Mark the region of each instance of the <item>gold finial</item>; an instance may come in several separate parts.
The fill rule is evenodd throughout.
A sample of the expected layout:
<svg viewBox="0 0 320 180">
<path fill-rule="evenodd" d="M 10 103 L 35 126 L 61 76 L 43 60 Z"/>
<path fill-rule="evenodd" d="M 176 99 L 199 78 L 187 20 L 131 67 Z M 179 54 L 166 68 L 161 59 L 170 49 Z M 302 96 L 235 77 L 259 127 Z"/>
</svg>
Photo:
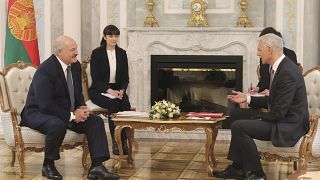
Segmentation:
<svg viewBox="0 0 320 180">
<path fill-rule="evenodd" d="M 153 9 L 155 5 L 156 4 L 152 1 L 154 0 L 148 0 L 148 2 L 146 4 L 148 10 L 148 14 L 144 22 L 144 26 L 147 27 L 159 27 L 158 22 L 155 17 L 152 13 Z"/>
<path fill-rule="evenodd" d="M 239 3 L 240 7 L 242 11 L 242 13 L 240 17 L 239 17 L 237 22 L 237 26 L 241 26 L 246 27 L 250 26 L 252 27 L 251 21 L 249 19 L 246 12 L 248 4 L 246 0 L 241 0 Z"/>
</svg>

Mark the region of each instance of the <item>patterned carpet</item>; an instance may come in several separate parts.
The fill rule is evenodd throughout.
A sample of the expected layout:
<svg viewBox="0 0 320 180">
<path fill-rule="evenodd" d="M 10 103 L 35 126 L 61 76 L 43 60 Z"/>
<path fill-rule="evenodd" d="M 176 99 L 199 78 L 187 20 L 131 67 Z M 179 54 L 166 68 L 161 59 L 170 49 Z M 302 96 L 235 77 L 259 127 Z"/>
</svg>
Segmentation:
<svg viewBox="0 0 320 180">
<path fill-rule="evenodd" d="M 139 179 L 200 179 L 215 179 L 207 175 L 204 156 L 205 150 L 204 142 L 200 141 L 174 140 L 175 141 L 152 139 L 138 139 L 134 151 L 134 163 L 131 168 L 124 160 L 123 168 L 117 171 L 113 167 L 116 161 L 117 156 L 114 156 L 105 164 L 110 171 L 119 173 L 122 179 L 129 179 L 134 180 Z M 57 168 L 66 180 L 86 179 L 86 174 L 81 165 L 81 148 L 73 150 L 68 150 L 61 153 L 61 159 L 56 162 Z M 11 150 L 8 148 L 3 139 L 0 139 L 0 179 L 20 179 L 18 174 L 19 168 L 16 161 L 14 168 L 10 166 L 11 154 Z M 41 176 L 41 170 L 43 158 L 43 153 L 37 153 L 27 152 L 25 160 L 25 175 L 24 179 L 46 179 Z M 293 164 L 281 163 L 269 163 L 263 162 L 264 169 L 269 180 L 280 180 L 285 179 L 288 175 L 293 173 Z M 231 162 L 225 159 L 229 146 L 229 142 L 216 142 L 215 151 L 218 162 L 217 170 L 223 169 Z M 320 163 L 308 164 L 308 170 L 320 170 Z"/>
</svg>

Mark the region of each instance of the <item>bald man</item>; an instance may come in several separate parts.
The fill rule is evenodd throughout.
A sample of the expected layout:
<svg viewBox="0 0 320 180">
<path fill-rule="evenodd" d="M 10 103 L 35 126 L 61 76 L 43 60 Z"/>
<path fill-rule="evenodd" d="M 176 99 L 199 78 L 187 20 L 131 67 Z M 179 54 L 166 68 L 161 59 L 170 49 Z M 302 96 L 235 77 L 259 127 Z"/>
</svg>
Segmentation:
<svg viewBox="0 0 320 180">
<path fill-rule="evenodd" d="M 45 140 L 45 155 L 41 174 L 49 179 L 62 179 L 62 175 L 58 171 L 54 165 L 54 161 L 60 159 L 60 147 L 64 139 L 67 129 L 80 133 L 86 134 L 92 164 L 88 174 L 88 179 L 96 179 L 101 177 L 105 179 L 119 179 L 118 175 L 108 171 L 102 163 L 110 158 L 107 139 L 103 121 L 100 117 L 88 113 L 90 109 L 86 106 L 82 92 L 81 70 L 81 66 L 77 59 L 77 44 L 73 39 L 67 36 L 59 36 L 55 41 L 54 46 L 55 50 L 54 54 L 41 64 L 37 70 L 34 76 L 29 89 L 25 106 L 21 114 L 21 125 L 29 127 L 38 131 L 46 135 Z"/>
</svg>

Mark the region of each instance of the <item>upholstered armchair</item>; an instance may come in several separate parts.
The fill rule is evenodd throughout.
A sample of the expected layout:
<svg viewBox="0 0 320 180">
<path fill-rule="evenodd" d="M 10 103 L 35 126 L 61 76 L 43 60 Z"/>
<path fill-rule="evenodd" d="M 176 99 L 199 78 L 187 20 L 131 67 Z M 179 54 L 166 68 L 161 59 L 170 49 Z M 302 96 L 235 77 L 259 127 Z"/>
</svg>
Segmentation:
<svg viewBox="0 0 320 180">
<path fill-rule="evenodd" d="M 314 118 L 316 119 L 312 125 L 310 131 L 308 135 L 310 136 L 312 143 L 309 143 L 307 148 L 308 150 L 307 155 L 308 161 L 320 161 L 320 126 L 318 125 L 320 118 L 320 92 L 319 94 L 320 86 L 320 67 L 318 66 L 306 72 L 305 73 L 305 77 L 306 85 L 310 88 L 307 88 L 308 99 L 309 113 L 311 114 L 318 115 Z"/>
<path fill-rule="evenodd" d="M 318 124 L 320 112 L 320 95 L 319 91 L 320 87 L 320 67 L 316 67 L 308 71 L 304 74 L 304 78 L 306 86 L 307 92 L 308 104 L 308 108 L 310 116 L 309 118 L 310 122 L 310 129 L 308 133 L 304 136 L 292 147 L 274 147 L 270 141 L 265 141 L 255 140 L 257 147 L 262 159 L 269 161 L 277 161 L 294 162 L 294 169 L 302 170 L 306 170 L 307 166 L 307 163 L 316 160 L 320 160 L 320 132 Z"/>
<path fill-rule="evenodd" d="M 45 136 L 37 131 L 26 127 L 20 127 L 19 123 L 21 119 L 20 114 L 25 103 L 26 98 L 31 81 L 36 70 L 35 66 L 31 64 L 22 62 L 18 62 L 7 67 L 0 75 L 0 81 L 1 89 L 0 97 L 2 110 L 0 114 L 6 144 L 12 149 L 12 157 L 11 166 L 14 166 L 16 155 L 18 159 L 20 170 L 20 177 L 23 177 L 24 169 L 24 159 L 26 151 L 42 152 L 44 149 Z M 79 134 L 68 129 L 62 145 L 61 150 L 74 148 L 77 146 L 82 146 L 83 150 L 82 163 L 83 167 L 87 169 L 87 164 L 86 162 L 88 154 L 88 148 L 86 138 L 84 134 Z"/>
<path fill-rule="evenodd" d="M 92 80 L 90 70 L 90 57 L 82 61 L 81 65 L 82 67 L 82 74 L 83 92 L 86 100 L 86 104 L 89 108 L 92 113 L 97 115 L 101 114 L 105 116 L 106 118 L 108 115 L 108 110 L 100 107 L 92 102 L 89 97 L 88 92 L 89 87 L 91 86 Z"/>
</svg>

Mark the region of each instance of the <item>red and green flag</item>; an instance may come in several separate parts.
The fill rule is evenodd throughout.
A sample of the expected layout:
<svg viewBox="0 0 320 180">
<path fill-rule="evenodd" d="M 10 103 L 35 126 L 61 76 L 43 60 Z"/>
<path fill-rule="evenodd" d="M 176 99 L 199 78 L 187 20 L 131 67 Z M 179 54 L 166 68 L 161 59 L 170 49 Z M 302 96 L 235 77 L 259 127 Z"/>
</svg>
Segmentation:
<svg viewBox="0 0 320 180">
<path fill-rule="evenodd" d="M 8 3 L 7 24 L 6 29 L 6 36 L 4 58 L 4 62 L 5 66 L 7 66 L 18 61 L 22 61 L 32 63 L 37 66 L 39 66 L 40 62 L 38 44 L 36 27 L 36 23 L 34 7 L 33 0 L 9 0 Z"/>
</svg>

